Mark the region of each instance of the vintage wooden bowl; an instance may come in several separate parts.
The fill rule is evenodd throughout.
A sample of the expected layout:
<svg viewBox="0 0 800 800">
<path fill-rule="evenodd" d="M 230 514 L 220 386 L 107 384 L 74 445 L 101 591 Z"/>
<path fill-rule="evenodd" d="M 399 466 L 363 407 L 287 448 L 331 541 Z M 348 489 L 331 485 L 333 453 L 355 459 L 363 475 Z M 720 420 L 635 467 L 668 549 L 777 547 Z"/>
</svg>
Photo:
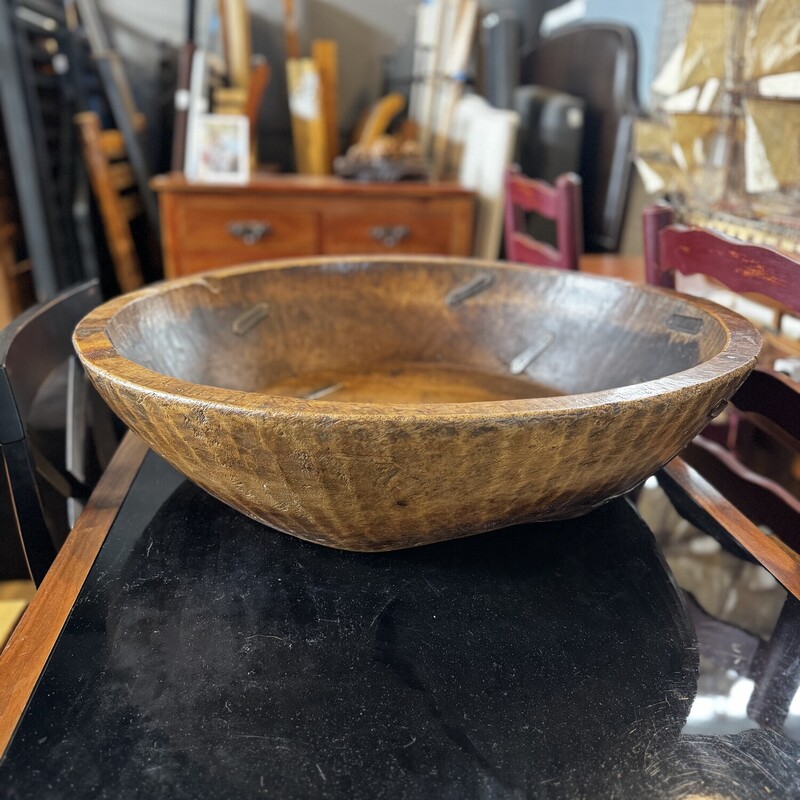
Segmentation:
<svg viewBox="0 0 800 800">
<path fill-rule="evenodd" d="M 353 550 L 394 549 L 477 533 L 521 522 L 576 516 L 634 487 L 670 459 L 717 414 L 756 363 L 760 337 L 745 319 L 712 303 L 661 290 L 565 271 L 456 259 L 354 258 L 260 264 L 157 285 L 110 301 L 87 316 L 75 331 L 74 344 L 97 389 L 117 414 L 157 452 L 204 489 L 244 513 L 278 529 L 315 542 Z"/>
</svg>

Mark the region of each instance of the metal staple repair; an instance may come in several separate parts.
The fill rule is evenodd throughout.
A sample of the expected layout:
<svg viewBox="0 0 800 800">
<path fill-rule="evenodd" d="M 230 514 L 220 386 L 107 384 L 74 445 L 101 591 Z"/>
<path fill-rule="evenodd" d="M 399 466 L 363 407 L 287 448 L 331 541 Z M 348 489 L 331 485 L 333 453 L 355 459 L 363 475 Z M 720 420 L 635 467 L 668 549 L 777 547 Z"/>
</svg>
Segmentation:
<svg viewBox="0 0 800 800">
<path fill-rule="evenodd" d="M 339 390 L 344 387 L 342 383 L 336 383 L 315 390 L 303 395 L 303 399 L 312 400 L 320 399 Z"/>
<path fill-rule="evenodd" d="M 268 303 L 262 302 L 238 316 L 232 324 L 232 332 L 238 336 L 244 336 L 268 316 L 270 312 L 270 307 Z"/>
<path fill-rule="evenodd" d="M 552 344 L 555 339 L 555 335 L 551 332 L 546 332 L 540 339 L 513 358 L 509 364 L 509 370 L 512 374 L 517 375 L 523 372 Z"/>
<path fill-rule="evenodd" d="M 487 273 L 481 273 L 468 282 L 448 293 L 445 303 L 449 306 L 456 306 L 473 297 L 489 289 L 494 283 L 494 277 Z"/>
</svg>

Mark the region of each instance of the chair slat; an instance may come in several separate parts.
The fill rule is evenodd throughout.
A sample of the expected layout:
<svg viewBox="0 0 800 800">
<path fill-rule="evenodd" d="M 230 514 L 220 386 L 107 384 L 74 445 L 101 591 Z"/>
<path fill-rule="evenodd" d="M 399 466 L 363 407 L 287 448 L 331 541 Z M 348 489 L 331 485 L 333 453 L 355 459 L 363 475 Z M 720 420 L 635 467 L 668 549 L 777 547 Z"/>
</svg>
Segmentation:
<svg viewBox="0 0 800 800">
<path fill-rule="evenodd" d="M 138 194 L 134 194 L 132 195 L 127 195 L 120 198 L 120 204 L 123 214 L 128 221 L 132 221 L 140 216 L 144 213 L 144 206 Z"/>
<path fill-rule="evenodd" d="M 581 178 L 571 173 L 559 176 L 554 187 L 543 181 L 529 178 L 520 174 L 518 168 L 511 168 L 506 177 L 505 218 L 505 242 L 507 259 L 533 265 L 557 267 L 577 270 L 579 257 L 583 250 L 583 235 L 581 205 Z M 556 223 L 557 249 L 530 236 L 525 228 L 525 213 L 533 212 Z"/>
<path fill-rule="evenodd" d="M 101 135 L 101 147 L 103 152 L 110 161 L 116 161 L 126 158 L 127 154 L 123 137 L 120 131 L 116 130 L 104 130 Z"/>
<path fill-rule="evenodd" d="M 122 143 L 124 157 L 124 143 L 119 131 L 101 131 L 99 117 L 92 112 L 85 112 L 76 116 L 75 121 L 80 133 L 84 156 L 93 192 L 97 198 L 117 281 L 123 292 L 132 291 L 144 283 L 141 267 L 130 229 L 130 221 L 142 213 L 144 206 L 139 194 L 120 194 L 121 184 L 129 185 L 132 172 L 127 162 L 110 163 L 108 152 L 118 152 L 117 146 Z"/>
<path fill-rule="evenodd" d="M 121 193 L 131 189 L 136 185 L 135 177 L 129 162 L 124 162 L 113 163 L 109 165 L 109 170 L 112 182 L 117 191 Z"/>
</svg>

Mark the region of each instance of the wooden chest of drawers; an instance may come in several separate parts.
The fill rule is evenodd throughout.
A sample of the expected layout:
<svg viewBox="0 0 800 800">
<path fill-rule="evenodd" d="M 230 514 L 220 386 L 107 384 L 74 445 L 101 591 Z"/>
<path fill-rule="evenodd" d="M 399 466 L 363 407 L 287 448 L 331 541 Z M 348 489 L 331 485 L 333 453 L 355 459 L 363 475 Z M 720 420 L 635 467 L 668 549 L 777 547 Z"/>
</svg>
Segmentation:
<svg viewBox="0 0 800 800">
<path fill-rule="evenodd" d="M 452 183 L 361 184 L 338 179 L 300 176 L 258 176 L 245 186 L 189 184 L 182 175 L 168 175 L 155 178 L 152 185 L 159 195 L 166 278 L 171 278 L 216 268 L 275 258 L 323 255 L 407 253 L 469 256 L 472 251 L 474 195 Z"/>
</svg>

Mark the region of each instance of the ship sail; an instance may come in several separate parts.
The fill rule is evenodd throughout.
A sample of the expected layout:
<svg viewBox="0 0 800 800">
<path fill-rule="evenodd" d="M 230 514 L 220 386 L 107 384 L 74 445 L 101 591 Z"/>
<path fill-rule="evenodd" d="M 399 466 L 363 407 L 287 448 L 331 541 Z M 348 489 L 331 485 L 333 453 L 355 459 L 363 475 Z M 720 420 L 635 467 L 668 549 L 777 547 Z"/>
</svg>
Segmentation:
<svg viewBox="0 0 800 800">
<path fill-rule="evenodd" d="M 680 70 L 679 90 L 701 85 L 710 78 L 718 79 L 725 75 L 728 68 L 732 42 L 737 32 L 739 12 L 735 3 L 698 3 L 694 8 L 685 41 L 685 48 Z"/>
<path fill-rule="evenodd" d="M 752 97 L 744 100 L 744 108 L 746 124 L 745 153 L 746 175 L 746 190 L 751 193 L 785 190 L 800 186 L 800 103 L 788 101 Z"/>
<path fill-rule="evenodd" d="M 797 0 L 758 0 L 752 9 L 745 46 L 745 70 L 748 78 L 755 79 L 779 74 L 800 72 L 800 14 L 798 9 Z"/>
<path fill-rule="evenodd" d="M 800 202 L 800 13 L 797 0 L 695 0 L 685 38 L 672 53 L 653 84 L 654 108 L 652 120 L 636 121 L 636 163 L 647 189 L 670 193 L 677 204 L 685 206 L 687 219 L 699 210 L 708 220 L 717 215 L 742 218 L 757 224 L 785 214 L 788 207 L 796 213 Z M 655 125 L 660 138 L 656 140 L 646 124 Z"/>
</svg>

